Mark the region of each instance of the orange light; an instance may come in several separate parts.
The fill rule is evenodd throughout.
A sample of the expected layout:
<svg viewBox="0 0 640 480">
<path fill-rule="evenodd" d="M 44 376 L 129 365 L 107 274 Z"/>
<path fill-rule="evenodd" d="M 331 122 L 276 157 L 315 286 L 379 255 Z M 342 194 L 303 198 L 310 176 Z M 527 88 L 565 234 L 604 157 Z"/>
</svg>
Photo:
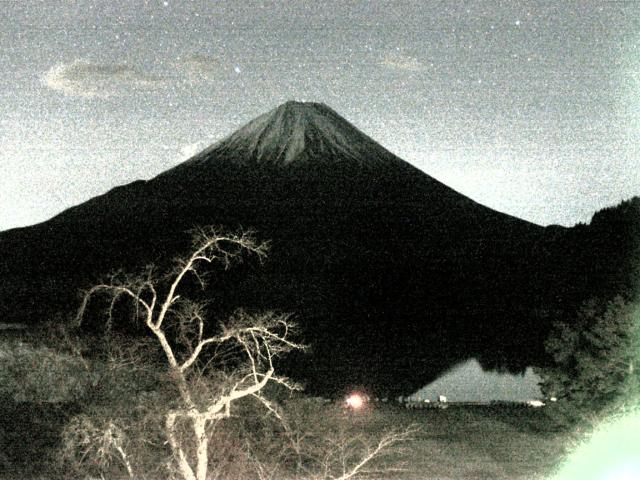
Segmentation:
<svg viewBox="0 0 640 480">
<path fill-rule="evenodd" d="M 363 407 L 365 402 L 365 400 L 363 396 L 359 394 L 355 393 L 350 395 L 346 398 L 346 402 L 347 406 L 353 409 L 359 409 Z"/>
</svg>

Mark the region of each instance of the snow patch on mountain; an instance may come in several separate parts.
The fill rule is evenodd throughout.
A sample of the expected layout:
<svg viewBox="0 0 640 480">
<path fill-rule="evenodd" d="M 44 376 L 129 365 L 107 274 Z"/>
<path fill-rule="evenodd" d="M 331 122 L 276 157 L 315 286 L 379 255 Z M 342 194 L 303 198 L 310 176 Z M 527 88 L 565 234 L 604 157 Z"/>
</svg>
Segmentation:
<svg viewBox="0 0 640 480">
<path fill-rule="evenodd" d="M 319 103 L 289 101 L 251 121 L 229 136 L 200 153 L 192 159 L 192 163 L 202 163 L 214 158 L 228 158 L 236 162 L 286 166 L 299 163 L 340 161 L 354 163 L 362 167 L 372 167 L 376 165 L 407 164 L 363 133 L 326 105 Z"/>
</svg>

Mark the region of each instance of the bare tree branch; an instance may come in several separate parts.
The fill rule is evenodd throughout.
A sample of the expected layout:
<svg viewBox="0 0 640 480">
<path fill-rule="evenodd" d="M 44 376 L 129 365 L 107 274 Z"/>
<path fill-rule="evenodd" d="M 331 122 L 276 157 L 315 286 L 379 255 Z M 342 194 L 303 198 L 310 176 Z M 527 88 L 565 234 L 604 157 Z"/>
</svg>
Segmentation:
<svg viewBox="0 0 640 480">
<path fill-rule="evenodd" d="M 120 298 L 127 298 L 134 304 L 137 318 L 141 318 L 158 343 L 165 356 L 170 375 L 178 390 L 182 406 L 166 413 L 164 429 L 179 475 L 185 480 L 205 480 L 208 472 L 208 451 L 210 439 L 206 432 L 213 422 L 230 417 L 232 405 L 243 397 L 255 397 L 272 413 L 279 416 L 275 407 L 259 393 L 271 381 L 293 389 L 298 387 L 283 377 L 276 376 L 273 361 L 279 355 L 304 346 L 290 339 L 295 330 L 289 316 L 275 313 L 251 314 L 243 310 L 236 311 L 227 322 L 219 324 L 219 333 L 205 337 L 205 305 L 187 300 L 178 293 L 187 275 L 192 274 L 201 287 L 205 286 L 204 274 L 198 269 L 203 265 L 219 264 L 226 269 L 244 253 L 250 253 L 263 260 L 269 246 L 256 240 L 252 232 L 243 232 L 239 234 L 221 234 L 211 228 L 201 228 L 195 232 L 192 253 L 176 261 L 175 268 L 163 277 L 156 277 L 152 268 L 147 268 L 140 277 L 127 277 L 116 273 L 106 282 L 94 286 L 85 292 L 76 320 L 80 325 L 93 296 L 106 295 L 109 299 L 107 314 L 107 326 L 111 328 L 115 308 Z M 192 376 L 201 363 L 201 357 L 208 346 L 213 350 L 213 357 L 205 366 L 213 368 L 210 362 L 223 360 L 215 365 L 220 373 L 225 372 L 224 356 L 232 352 L 236 354 L 236 379 L 213 395 L 207 394 L 204 400 L 196 391 Z M 195 443 L 195 449 L 186 447 L 177 426 L 186 422 L 191 426 L 190 440 Z"/>
</svg>

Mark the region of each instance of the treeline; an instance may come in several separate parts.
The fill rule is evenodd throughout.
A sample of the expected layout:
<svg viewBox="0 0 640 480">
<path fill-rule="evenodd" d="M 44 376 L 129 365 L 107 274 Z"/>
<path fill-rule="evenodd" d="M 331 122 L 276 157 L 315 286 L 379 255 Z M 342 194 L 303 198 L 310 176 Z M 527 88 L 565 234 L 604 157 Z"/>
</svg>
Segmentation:
<svg viewBox="0 0 640 480">
<path fill-rule="evenodd" d="M 547 397 L 557 399 L 551 411 L 558 423 L 565 426 L 590 425 L 607 415 L 622 409 L 637 408 L 640 398 L 640 302 L 640 197 L 635 197 L 616 206 L 601 210 L 594 215 L 589 225 L 580 224 L 564 232 L 555 231 L 560 237 L 558 247 L 549 257 L 557 274 L 558 297 L 553 309 L 542 309 L 550 327 L 549 334 L 545 343 L 546 363 L 537 370 L 543 379 L 542 390 Z"/>
</svg>

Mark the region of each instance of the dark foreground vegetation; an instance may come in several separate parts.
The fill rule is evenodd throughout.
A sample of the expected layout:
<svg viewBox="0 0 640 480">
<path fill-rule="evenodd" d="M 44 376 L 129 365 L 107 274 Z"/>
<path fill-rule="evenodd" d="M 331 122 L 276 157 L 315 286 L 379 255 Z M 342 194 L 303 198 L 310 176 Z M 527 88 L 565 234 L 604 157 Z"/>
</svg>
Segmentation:
<svg viewBox="0 0 640 480">
<path fill-rule="evenodd" d="M 1 438 L 8 453 L 3 456 L 4 469 L 16 476 L 47 475 L 53 478 L 103 478 L 208 480 L 214 478 L 241 479 L 291 478 L 346 479 L 359 477 L 416 435 L 416 427 L 390 428 L 372 435 L 355 430 L 361 419 L 346 416 L 340 406 L 321 412 L 318 405 L 293 396 L 300 386 L 275 372 L 274 360 L 291 351 L 305 349 L 295 338 L 296 327 L 287 314 L 238 310 L 227 319 L 209 322 L 206 303 L 184 297 L 184 283 L 195 280 L 203 289 L 207 279 L 205 267 L 228 268 L 246 255 L 264 256 L 267 246 L 248 233 L 223 234 L 211 229 L 197 230 L 191 251 L 162 273 L 150 266 L 138 275 L 114 274 L 86 291 L 74 321 L 59 320 L 24 338 L 7 339 L 2 346 L 0 391 L 6 400 Z M 84 329 L 84 319 L 95 315 L 104 327 Z M 122 334 L 122 320 L 138 329 L 138 335 Z M 386 472 L 396 467 L 381 464 L 375 471 Z"/>
<path fill-rule="evenodd" d="M 275 409 L 269 412 L 260 400 L 248 397 L 234 404 L 231 416 L 211 426 L 209 449 L 209 478 L 233 480 L 363 478 L 400 479 L 548 479 L 564 461 L 566 456 L 594 425 L 617 408 L 619 402 L 602 399 L 614 389 L 632 388 L 633 384 L 595 381 L 604 367 L 586 359 L 584 352 L 568 341 L 565 351 L 579 357 L 583 363 L 566 398 L 538 409 L 519 405 L 464 406 L 451 405 L 445 409 L 409 410 L 393 403 L 372 402 L 360 411 L 346 410 L 341 397 L 329 401 L 276 386 L 265 388 L 263 395 Z M 154 363 L 147 346 L 116 335 L 81 337 L 76 332 L 50 326 L 43 331 L 2 339 L 0 419 L 0 479 L 149 479 L 182 478 L 170 467 L 173 455 L 166 439 L 161 416 L 175 396 L 161 363 Z M 629 313 L 617 301 L 604 312 Z M 548 372 L 549 386 L 556 385 L 550 380 L 562 378 L 556 370 Z M 131 476 L 117 449 L 121 447 L 133 472 Z M 353 471 L 363 460 L 368 460 L 359 470 Z M 629 321 L 624 314 L 619 322 Z"/>
<path fill-rule="evenodd" d="M 545 479 L 561 462 L 575 439 L 569 433 L 556 431 L 545 410 L 516 406 L 452 407 L 445 410 L 408 410 L 391 405 L 380 404 L 362 413 L 350 412 L 334 404 L 320 404 L 317 400 L 303 397 L 283 401 L 283 410 L 298 421 L 305 420 L 299 433 L 306 435 L 312 451 L 330 453 L 332 457 L 321 460 L 333 462 L 332 473 L 337 474 L 344 458 L 351 462 L 390 431 L 413 430 L 411 438 L 389 449 L 372 461 L 357 478 L 373 478 L 418 480 L 435 479 Z M 15 403 L 3 401 L 2 406 L 3 425 L 2 479 L 87 478 L 77 471 L 70 471 L 63 461 L 61 439 L 65 424 L 78 413 L 77 406 Z M 244 479 L 327 478 L 318 464 L 315 477 L 309 475 L 295 476 L 292 465 L 274 465 L 284 460 L 282 439 L 264 429 L 268 423 L 262 415 L 250 420 L 235 419 L 233 427 L 221 433 L 214 444 L 220 467 L 210 478 Z M 157 453 L 146 458 L 145 470 L 138 478 L 154 479 L 165 478 L 156 470 L 167 461 L 161 448 L 150 446 Z M 128 478 L 124 467 L 115 459 L 102 471 L 106 478 Z M 245 427 L 252 422 L 252 447 L 248 448 Z M 271 457 L 273 464 L 258 463 L 257 458 Z"/>
<path fill-rule="evenodd" d="M 572 443 L 606 416 L 637 405 L 640 390 L 638 359 L 640 342 L 639 313 L 634 295 L 594 298 L 555 318 L 544 346 L 550 361 L 539 369 L 544 394 L 558 400 L 539 410 L 520 406 L 462 407 L 409 411 L 389 403 L 372 402 L 360 410 L 346 409 L 339 396 L 329 401 L 300 393 L 301 386 L 278 373 L 276 359 L 291 360 L 288 354 L 305 351 L 291 315 L 238 309 L 225 319 L 211 318 L 205 299 L 190 300 L 188 294 L 212 280 L 205 273 L 220 273 L 246 256 L 263 257 L 268 247 L 249 234 L 228 235 L 209 229 L 197 230 L 191 251 L 163 272 L 150 266 L 134 276 L 116 272 L 84 292 L 77 315 L 45 323 L 22 334 L 13 332 L 0 343 L 0 478 L 240 480 L 292 479 L 343 480 L 362 478 L 419 479 L 499 479 L 544 478 L 554 472 Z"/>
</svg>

